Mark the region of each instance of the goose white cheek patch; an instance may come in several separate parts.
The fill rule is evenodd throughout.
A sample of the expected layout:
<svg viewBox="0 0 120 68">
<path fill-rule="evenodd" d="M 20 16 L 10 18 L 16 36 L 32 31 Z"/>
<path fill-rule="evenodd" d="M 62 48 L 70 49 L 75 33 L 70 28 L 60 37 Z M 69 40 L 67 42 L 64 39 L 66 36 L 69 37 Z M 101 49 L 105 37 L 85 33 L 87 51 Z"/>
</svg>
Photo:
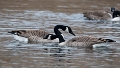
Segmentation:
<svg viewBox="0 0 120 68">
<path fill-rule="evenodd" d="M 67 26 L 65 31 L 69 33 L 69 30 Z"/>
</svg>

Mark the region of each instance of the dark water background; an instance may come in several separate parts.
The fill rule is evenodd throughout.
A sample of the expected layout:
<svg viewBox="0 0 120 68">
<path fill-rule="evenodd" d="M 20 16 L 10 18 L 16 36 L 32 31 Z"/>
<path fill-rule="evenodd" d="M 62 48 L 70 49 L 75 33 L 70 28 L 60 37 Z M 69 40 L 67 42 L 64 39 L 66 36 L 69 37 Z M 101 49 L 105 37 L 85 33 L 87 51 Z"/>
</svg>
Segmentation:
<svg viewBox="0 0 120 68">
<path fill-rule="evenodd" d="M 85 20 L 82 13 L 86 11 L 90 11 L 99 10 L 110 7 L 115 7 L 119 9 L 120 9 L 120 0 L 1 0 L 0 3 L 0 68 L 120 68 L 120 40 L 120 25 L 118 21 L 118 23 L 114 23 L 107 21 L 108 22 L 103 22 L 89 21 Z M 76 35 L 89 35 L 106 38 L 110 38 L 116 40 L 117 42 L 108 46 L 108 48 L 88 49 L 83 48 L 71 47 L 67 47 L 63 48 L 54 46 L 45 46 L 41 44 L 24 44 L 20 43 L 18 47 L 18 42 L 11 42 L 14 41 L 13 37 L 9 34 L 7 32 L 12 30 L 21 29 L 43 29 L 52 33 L 53 33 L 53 29 L 55 25 L 59 24 L 66 25 L 67 25 L 71 27 Z M 69 33 L 64 33 L 66 39 L 70 39 L 72 37 Z"/>
</svg>

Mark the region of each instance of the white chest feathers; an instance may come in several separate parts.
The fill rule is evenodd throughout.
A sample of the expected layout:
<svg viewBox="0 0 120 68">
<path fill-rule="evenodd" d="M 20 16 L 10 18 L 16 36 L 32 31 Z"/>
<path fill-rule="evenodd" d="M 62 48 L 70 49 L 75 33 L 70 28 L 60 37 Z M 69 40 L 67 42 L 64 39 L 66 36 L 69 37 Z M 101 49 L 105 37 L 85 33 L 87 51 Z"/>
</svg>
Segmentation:
<svg viewBox="0 0 120 68">
<path fill-rule="evenodd" d="M 110 20 L 112 21 L 120 21 L 120 17 L 116 17 L 112 19 Z"/>
<path fill-rule="evenodd" d="M 61 46 L 66 45 L 66 42 L 62 42 L 58 44 Z"/>
<path fill-rule="evenodd" d="M 15 39 L 19 41 L 24 43 L 28 43 L 28 38 L 22 37 L 17 35 L 13 35 Z"/>
<path fill-rule="evenodd" d="M 59 42 L 59 39 L 57 38 L 51 41 L 55 42 Z"/>
</svg>

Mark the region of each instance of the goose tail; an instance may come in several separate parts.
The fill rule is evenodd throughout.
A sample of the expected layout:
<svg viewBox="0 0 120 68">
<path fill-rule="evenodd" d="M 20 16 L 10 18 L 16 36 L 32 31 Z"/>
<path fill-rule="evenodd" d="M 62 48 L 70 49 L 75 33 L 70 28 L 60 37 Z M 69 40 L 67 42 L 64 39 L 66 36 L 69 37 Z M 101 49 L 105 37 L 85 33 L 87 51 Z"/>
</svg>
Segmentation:
<svg viewBox="0 0 120 68">
<path fill-rule="evenodd" d="M 8 33 L 13 33 L 9 31 Z"/>
<path fill-rule="evenodd" d="M 99 38 L 98 40 L 102 42 L 116 42 L 116 41 L 111 39 L 107 39 Z"/>
<path fill-rule="evenodd" d="M 15 32 L 12 31 L 8 31 L 10 32 L 6 32 L 12 34 Z"/>
<path fill-rule="evenodd" d="M 115 40 L 109 39 L 105 39 L 107 43 L 108 42 L 117 42 Z"/>
</svg>

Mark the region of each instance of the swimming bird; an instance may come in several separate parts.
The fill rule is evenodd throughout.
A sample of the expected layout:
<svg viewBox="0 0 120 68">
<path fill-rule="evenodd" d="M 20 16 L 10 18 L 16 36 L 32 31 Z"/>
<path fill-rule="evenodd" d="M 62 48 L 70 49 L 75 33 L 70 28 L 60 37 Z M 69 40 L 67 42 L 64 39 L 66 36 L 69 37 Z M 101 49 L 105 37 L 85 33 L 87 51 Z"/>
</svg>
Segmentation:
<svg viewBox="0 0 120 68">
<path fill-rule="evenodd" d="M 14 30 L 7 33 L 9 33 L 13 34 L 13 35 L 15 39 L 21 42 L 28 43 L 33 43 L 46 42 L 58 42 L 60 41 L 56 39 L 50 40 L 43 39 L 43 37 L 49 34 L 50 34 L 50 33 L 43 30 Z M 68 26 L 60 25 L 56 25 L 54 28 L 55 35 L 56 34 L 61 34 L 62 36 L 62 33 L 58 30 L 61 29 L 64 31 L 66 31 L 75 36 L 76 35 L 72 32 L 70 27 Z"/>
<path fill-rule="evenodd" d="M 85 17 L 89 20 L 109 20 L 114 19 L 113 16 L 114 16 L 113 12 L 115 11 L 118 10 L 113 7 L 111 7 L 111 9 L 100 10 L 94 11 L 89 11 L 82 14 L 84 14 L 84 18 Z M 115 12 L 115 13 L 116 13 L 117 12 Z"/>
<path fill-rule="evenodd" d="M 103 43 L 112 42 L 116 42 L 114 40 L 110 39 L 99 38 L 90 36 L 78 36 L 71 39 L 67 41 L 65 41 L 63 36 L 59 34 L 57 35 L 51 35 L 49 34 L 45 36 L 44 39 L 50 39 L 59 38 L 59 45 L 73 46 L 85 47 L 90 48 L 94 48 L 98 46 L 106 46 L 101 44 Z M 98 45 L 97 46 L 97 44 L 98 44 Z M 96 45 L 96 46 L 95 47 L 95 45 Z"/>
</svg>

